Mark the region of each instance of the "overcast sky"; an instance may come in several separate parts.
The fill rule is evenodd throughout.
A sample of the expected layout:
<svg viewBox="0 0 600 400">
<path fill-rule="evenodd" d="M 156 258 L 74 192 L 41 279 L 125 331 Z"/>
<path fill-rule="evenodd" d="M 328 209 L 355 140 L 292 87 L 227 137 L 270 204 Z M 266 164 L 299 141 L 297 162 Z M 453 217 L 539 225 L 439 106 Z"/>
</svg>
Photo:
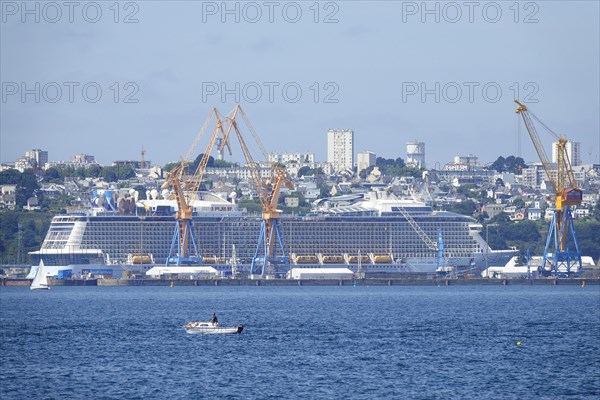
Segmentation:
<svg viewBox="0 0 600 400">
<path fill-rule="evenodd" d="M 513 154 L 534 162 L 538 159 L 524 128 L 519 129 L 512 99 L 517 94 L 545 124 L 572 140 L 582 142 L 583 162 L 600 162 L 599 1 L 478 2 L 426 2 L 380 1 L 294 2 L 228 2 L 224 2 L 168 1 L 104 2 L 47 3 L 2 1 L 1 42 L 0 162 L 11 162 L 32 148 L 48 149 L 50 160 L 70 160 L 75 153 L 88 153 L 104 164 L 120 159 L 139 159 L 142 144 L 147 151 L 146 158 L 160 165 L 186 154 L 212 106 L 228 112 L 238 97 L 268 151 L 314 152 L 318 160 L 326 160 L 326 133 L 328 128 L 349 128 L 355 131 L 355 151 L 370 150 L 383 157 L 405 157 L 407 140 L 425 141 L 427 166 L 450 161 L 454 155 L 473 153 L 484 163 Z M 550 154 L 551 136 L 539 130 Z M 232 158 L 241 159 L 239 151 Z"/>
</svg>

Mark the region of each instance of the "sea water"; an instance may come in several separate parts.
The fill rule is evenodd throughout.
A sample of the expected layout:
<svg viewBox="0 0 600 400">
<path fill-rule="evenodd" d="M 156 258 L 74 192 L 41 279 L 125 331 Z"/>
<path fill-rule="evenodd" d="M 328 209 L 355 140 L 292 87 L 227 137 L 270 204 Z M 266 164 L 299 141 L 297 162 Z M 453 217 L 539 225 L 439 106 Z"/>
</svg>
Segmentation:
<svg viewBox="0 0 600 400">
<path fill-rule="evenodd" d="M 256 399 L 303 398 L 413 398 L 417 399 L 546 398 L 600 398 L 600 286 L 503 286 L 381 287 L 55 287 L 48 291 L 34 291 L 21 287 L 1 287 L 0 399 L 66 399 L 231 398 Z M 187 335 L 181 325 L 192 320 L 208 320 L 214 311 L 223 325 L 245 324 L 241 335 Z"/>
</svg>

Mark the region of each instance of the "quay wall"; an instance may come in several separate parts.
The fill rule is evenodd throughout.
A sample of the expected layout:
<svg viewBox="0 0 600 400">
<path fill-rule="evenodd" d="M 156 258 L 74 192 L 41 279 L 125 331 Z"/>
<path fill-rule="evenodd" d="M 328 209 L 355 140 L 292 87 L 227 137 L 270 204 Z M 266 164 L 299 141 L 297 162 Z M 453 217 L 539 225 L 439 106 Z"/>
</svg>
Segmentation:
<svg viewBox="0 0 600 400">
<path fill-rule="evenodd" d="M 439 286 L 462 285 L 581 285 L 583 281 L 587 285 L 600 285 L 600 279 L 563 278 L 555 279 L 489 279 L 485 278 L 477 279 L 416 279 L 394 278 L 370 278 L 365 279 L 303 279 L 299 280 L 283 279 L 155 279 L 97 279 L 97 286 Z M 70 281 L 61 281 L 68 286 Z"/>
<path fill-rule="evenodd" d="M 49 286 L 447 286 L 480 285 L 496 286 L 501 285 L 529 285 L 533 286 L 546 285 L 600 285 L 600 278 L 563 278 L 521 279 L 500 279 L 478 278 L 463 279 L 459 278 L 445 279 L 438 278 L 430 279 L 382 278 L 350 279 L 303 279 L 299 280 L 283 279 L 153 279 L 60 279 L 48 278 Z M 31 281 L 27 279 L 14 279 L 0 278 L 0 286 L 29 286 Z"/>
</svg>

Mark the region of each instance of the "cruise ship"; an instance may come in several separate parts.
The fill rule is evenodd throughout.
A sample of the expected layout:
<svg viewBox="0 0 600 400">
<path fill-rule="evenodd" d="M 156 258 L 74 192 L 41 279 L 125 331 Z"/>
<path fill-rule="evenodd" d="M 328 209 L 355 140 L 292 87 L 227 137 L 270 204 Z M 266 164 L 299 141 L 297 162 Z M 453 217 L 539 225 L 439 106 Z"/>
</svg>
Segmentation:
<svg viewBox="0 0 600 400">
<path fill-rule="evenodd" d="M 441 271 L 478 274 L 488 265 L 503 265 L 515 254 L 514 250 L 492 250 L 480 235 L 482 227 L 474 218 L 450 212 L 435 211 L 426 202 L 411 198 L 399 198 L 382 190 L 368 193 L 335 197 L 315 201 L 313 211 L 305 215 L 281 215 L 280 222 L 285 248 L 291 267 L 343 267 L 367 275 L 434 274 Z M 125 271 L 142 274 L 155 265 L 164 265 L 168 257 L 175 227 L 174 213 L 177 207 L 174 201 L 163 199 L 135 200 L 131 198 L 112 201 L 116 196 L 105 192 L 89 210 L 55 216 L 40 250 L 31 252 L 33 268 L 31 274 L 35 274 L 35 267 L 42 259 L 46 268 L 58 277 L 79 276 L 103 276 L 120 277 Z M 232 263 L 238 271 L 247 271 L 255 254 L 262 217 L 239 208 L 235 203 L 208 192 L 201 192 L 193 204 L 193 229 L 204 264 L 212 266 L 224 277 L 232 274 Z"/>
</svg>

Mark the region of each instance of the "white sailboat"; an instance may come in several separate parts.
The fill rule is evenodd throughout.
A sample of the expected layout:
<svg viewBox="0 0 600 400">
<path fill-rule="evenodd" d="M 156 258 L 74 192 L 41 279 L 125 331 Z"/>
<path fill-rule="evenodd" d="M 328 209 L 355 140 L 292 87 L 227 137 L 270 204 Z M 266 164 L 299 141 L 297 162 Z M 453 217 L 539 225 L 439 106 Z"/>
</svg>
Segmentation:
<svg viewBox="0 0 600 400">
<path fill-rule="evenodd" d="M 48 287 L 46 272 L 44 267 L 44 263 L 41 259 L 38 267 L 37 272 L 31 284 L 30 288 L 31 290 L 42 289 L 50 289 L 49 285 Z"/>
</svg>

